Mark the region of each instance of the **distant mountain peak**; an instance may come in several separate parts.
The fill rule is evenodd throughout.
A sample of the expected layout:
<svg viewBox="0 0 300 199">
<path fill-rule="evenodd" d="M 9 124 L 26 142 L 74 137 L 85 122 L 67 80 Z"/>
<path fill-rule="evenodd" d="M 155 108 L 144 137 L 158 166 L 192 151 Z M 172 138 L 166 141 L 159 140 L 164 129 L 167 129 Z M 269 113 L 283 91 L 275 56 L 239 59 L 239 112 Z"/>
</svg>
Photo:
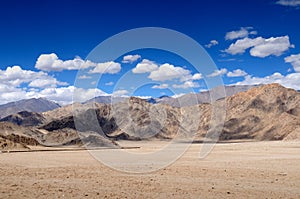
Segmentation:
<svg viewBox="0 0 300 199">
<path fill-rule="evenodd" d="M 171 97 L 167 95 L 163 95 L 159 97 L 157 98 L 159 99 L 168 98 L 172 98 Z"/>
<path fill-rule="evenodd" d="M 43 112 L 55 109 L 60 107 L 60 105 L 45 98 L 32 98 L 28 99 L 25 99 L 14 102 L 11 102 L 6 104 L 0 105 L 0 118 L 3 118 L 9 115 L 15 114 L 21 112 L 21 111 L 36 112 Z"/>
</svg>

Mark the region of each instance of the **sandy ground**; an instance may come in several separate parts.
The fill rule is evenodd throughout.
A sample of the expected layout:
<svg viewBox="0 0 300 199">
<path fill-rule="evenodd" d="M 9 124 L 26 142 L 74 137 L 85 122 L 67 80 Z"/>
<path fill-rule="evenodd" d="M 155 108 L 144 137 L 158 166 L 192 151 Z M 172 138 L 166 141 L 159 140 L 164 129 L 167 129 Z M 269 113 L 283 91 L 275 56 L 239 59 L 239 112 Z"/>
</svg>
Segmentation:
<svg viewBox="0 0 300 199">
<path fill-rule="evenodd" d="M 157 171 L 145 174 L 132 174 L 117 171 L 103 165 L 96 160 L 86 151 L 60 151 L 38 152 L 6 153 L 0 154 L 0 198 L 300 198 L 300 142 L 248 142 L 245 143 L 217 144 L 211 153 L 204 159 L 199 159 L 199 149 L 204 144 L 193 144 L 187 152 L 180 159 L 170 166 Z M 160 146 L 159 142 L 146 143 L 142 142 L 124 142 L 123 145 L 130 146 L 141 146 L 141 149 L 133 149 L 137 152 L 150 151 Z"/>
</svg>

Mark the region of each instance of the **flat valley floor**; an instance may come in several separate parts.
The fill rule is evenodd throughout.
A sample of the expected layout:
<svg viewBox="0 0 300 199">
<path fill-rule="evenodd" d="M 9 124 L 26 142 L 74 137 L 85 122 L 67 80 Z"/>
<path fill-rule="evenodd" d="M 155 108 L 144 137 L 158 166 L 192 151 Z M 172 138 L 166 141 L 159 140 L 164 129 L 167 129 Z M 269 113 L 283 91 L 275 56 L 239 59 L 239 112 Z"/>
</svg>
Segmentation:
<svg viewBox="0 0 300 199">
<path fill-rule="evenodd" d="M 105 166 L 93 158 L 87 150 L 76 151 L 51 151 L 12 153 L 0 153 L 0 198 L 300 198 L 300 142 L 279 142 L 271 141 L 266 142 L 223 143 L 217 144 L 208 156 L 203 159 L 199 159 L 199 150 L 203 144 L 193 144 L 183 156 L 170 166 L 157 171 L 145 174 L 134 174 L 117 171 Z M 121 145 L 142 147 L 137 149 L 129 149 L 138 152 L 148 152 L 159 147 L 162 142 L 122 142 Z"/>
</svg>

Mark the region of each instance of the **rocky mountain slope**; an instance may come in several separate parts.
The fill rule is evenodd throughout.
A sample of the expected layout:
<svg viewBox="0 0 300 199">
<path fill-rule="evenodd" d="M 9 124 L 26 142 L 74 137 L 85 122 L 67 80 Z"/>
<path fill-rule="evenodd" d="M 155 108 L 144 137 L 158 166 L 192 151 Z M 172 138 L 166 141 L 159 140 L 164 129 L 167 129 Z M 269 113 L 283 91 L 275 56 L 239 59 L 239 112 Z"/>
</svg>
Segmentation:
<svg viewBox="0 0 300 199">
<path fill-rule="evenodd" d="M 36 99 L 37 98 L 34 98 L 30 99 L 22 100 L 5 104 L 1 105 L 0 106 L 0 119 L 12 114 L 15 114 L 22 111 L 35 112 L 39 113 L 55 109 L 60 107 L 59 105 L 55 103 L 44 98 L 40 98 Z"/>
<path fill-rule="evenodd" d="M 136 140 L 167 139 L 172 139 L 177 138 L 181 140 L 191 138 L 195 135 L 195 139 L 200 141 L 208 138 L 216 132 L 216 128 L 220 130 L 219 140 L 241 140 L 245 139 L 260 140 L 295 140 L 300 139 L 300 93 L 292 89 L 288 89 L 278 84 L 271 84 L 254 87 L 246 91 L 237 93 L 224 99 L 220 99 L 212 104 L 208 103 L 204 103 L 192 106 L 185 106 L 181 108 L 163 104 L 153 104 L 139 98 L 132 97 L 122 102 L 111 105 L 95 103 L 81 104 L 76 104 L 63 107 L 40 114 L 19 113 L 19 114 L 6 117 L 5 122 L 0 124 L 10 124 L 15 123 L 12 129 L 16 128 L 18 132 L 35 139 L 40 145 L 89 145 L 93 146 L 99 144 L 102 146 L 115 145 L 113 140 L 126 139 Z M 214 115 L 217 119 L 224 110 L 224 121 L 212 121 L 211 119 Z M 2 138 L 11 141 L 16 141 L 10 138 L 9 140 L 5 134 Z M 18 123 L 21 116 L 23 123 Z"/>
<path fill-rule="evenodd" d="M 10 115 L 1 119 L 0 118 L 0 122 L 10 122 L 18 125 L 25 126 L 36 126 L 41 124 L 45 122 L 45 119 L 42 114 L 36 113 L 34 112 L 22 111 L 15 114 Z"/>
<path fill-rule="evenodd" d="M 260 140 L 278 140 L 289 139 L 299 132 L 300 128 L 300 93 L 292 89 L 288 89 L 277 84 L 271 84 L 251 89 L 246 92 L 242 92 L 226 99 L 227 109 L 227 116 L 222 135 L 220 139 L 244 138 L 242 137 L 253 138 Z"/>
<path fill-rule="evenodd" d="M 300 95 L 297 91 L 285 88 L 277 84 L 270 84 L 256 87 L 244 92 L 240 92 L 224 99 L 220 99 L 213 105 L 208 103 L 180 108 L 173 107 L 168 105 L 149 103 L 145 100 L 133 97 L 124 102 L 113 105 L 95 104 L 95 107 L 77 106 L 76 111 L 75 118 L 70 112 L 64 116 L 62 115 L 58 118 L 44 125 L 42 128 L 49 130 L 56 130 L 62 128 L 80 129 L 80 131 L 94 131 L 112 138 L 119 139 L 140 139 L 163 138 L 173 138 L 177 135 L 187 135 L 196 134 L 198 139 L 202 139 L 206 135 L 208 130 L 213 131 L 210 127 L 215 126 L 223 129 L 219 140 L 241 139 L 274 140 L 292 139 L 297 136 L 300 129 Z M 224 123 L 216 124 L 212 124 L 211 119 L 213 108 L 223 105 L 226 105 L 226 117 Z M 57 112 L 59 109 L 51 112 Z M 77 121 L 75 125 L 74 120 Z"/>
</svg>

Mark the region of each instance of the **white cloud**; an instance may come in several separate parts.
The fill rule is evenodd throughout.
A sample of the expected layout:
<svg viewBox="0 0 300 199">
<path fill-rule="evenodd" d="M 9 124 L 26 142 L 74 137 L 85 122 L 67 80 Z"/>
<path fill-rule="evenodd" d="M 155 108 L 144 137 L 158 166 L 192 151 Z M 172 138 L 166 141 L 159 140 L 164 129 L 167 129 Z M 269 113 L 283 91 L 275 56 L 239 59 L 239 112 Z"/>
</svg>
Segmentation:
<svg viewBox="0 0 300 199">
<path fill-rule="evenodd" d="M 187 81 L 182 84 L 175 84 L 174 83 L 173 88 L 181 88 L 185 89 L 190 88 L 196 88 L 201 86 L 196 82 L 191 81 Z"/>
<path fill-rule="evenodd" d="M 262 43 L 264 39 L 262 37 L 258 37 L 253 39 L 249 38 L 246 38 L 238 40 L 234 43 L 231 44 L 228 49 L 225 50 L 226 53 L 234 55 L 237 54 L 241 54 L 245 52 L 246 50 L 246 49 L 250 48 L 254 46 Z"/>
<path fill-rule="evenodd" d="M 63 105 L 67 104 L 72 103 L 73 99 L 73 94 L 76 89 L 76 101 L 82 102 L 87 100 L 95 96 L 102 95 L 108 95 L 108 94 L 98 89 L 88 89 L 76 88 L 73 86 L 67 86 L 67 83 L 58 81 L 57 79 L 51 76 L 44 72 L 40 71 L 38 72 L 29 70 L 25 70 L 18 66 L 11 67 L 7 67 L 6 70 L 0 70 L 0 103 L 3 104 L 23 99 L 36 98 L 43 97 L 61 104 Z M 57 87 L 62 86 L 64 87 Z"/>
<path fill-rule="evenodd" d="M 118 63 L 111 61 L 110 62 L 98 63 L 93 69 L 89 71 L 89 73 L 93 73 L 106 74 L 104 73 L 113 74 L 118 73 L 121 69 L 121 65 Z"/>
<path fill-rule="evenodd" d="M 151 72 L 158 69 L 158 65 L 154 63 L 154 62 L 147 59 L 143 59 L 142 62 L 138 63 L 135 68 L 132 69 L 132 72 L 135 73 L 146 73 Z"/>
<path fill-rule="evenodd" d="M 214 70 L 214 72 L 206 76 L 208 77 L 212 77 L 221 76 L 227 73 L 227 69 L 225 68 L 223 68 L 219 70 Z"/>
<path fill-rule="evenodd" d="M 230 77 L 240 77 L 245 76 L 248 74 L 246 72 L 240 69 L 235 69 L 237 70 L 233 70 L 231 73 L 231 71 L 227 73 L 227 76 Z"/>
<path fill-rule="evenodd" d="M 39 97 L 44 97 L 48 99 L 56 102 L 63 105 L 69 104 L 73 102 L 73 98 L 76 102 L 83 102 L 92 98 L 96 96 L 103 95 L 107 95 L 107 94 L 99 89 L 89 89 L 77 88 L 73 86 L 67 86 L 69 87 L 51 88 L 47 88 L 43 90 L 36 94 L 38 98 Z"/>
<path fill-rule="evenodd" d="M 30 87 L 41 88 L 52 87 L 56 87 L 58 85 L 65 86 L 69 84 L 65 82 L 60 82 L 55 79 L 55 78 L 50 77 L 47 79 L 36 79 L 31 82 L 30 82 L 28 86 Z"/>
<path fill-rule="evenodd" d="M 232 40 L 242 38 L 248 37 L 249 35 L 253 35 L 257 34 L 257 31 L 250 31 L 250 32 L 248 31 L 254 28 L 251 27 L 241 27 L 240 30 L 227 32 L 225 36 L 225 40 Z"/>
<path fill-rule="evenodd" d="M 35 65 L 35 68 L 45 71 L 53 71 L 72 70 L 78 70 L 82 68 L 88 68 L 96 65 L 97 64 L 88 60 L 87 61 L 83 60 L 79 57 L 76 57 L 72 60 L 68 60 L 64 61 L 59 59 L 57 55 L 54 53 L 50 53 L 52 54 L 41 54 L 38 58 Z"/>
<path fill-rule="evenodd" d="M 121 69 L 121 65 L 118 63 L 112 61 L 108 62 L 101 63 L 97 63 L 87 60 L 88 61 L 83 60 L 79 57 L 76 57 L 72 60 L 68 60 L 64 61 L 58 58 L 58 56 L 54 53 L 50 53 L 52 54 L 43 54 L 39 56 L 34 67 L 40 70 L 47 71 L 52 71 L 73 70 L 77 70 L 81 69 L 94 68 L 89 72 L 92 73 L 99 73 L 103 74 L 106 73 L 113 74 L 118 73 Z"/>
<path fill-rule="evenodd" d="M 202 74 L 201 73 L 197 73 L 192 76 L 192 80 L 199 80 L 203 78 Z"/>
<path fill-rule="evenodd" d="M 122 63 L 132 63 L 136 61 L 142 57 L 139 55 L 127 55 L 123 57 Z"/>
<path fill-rule="evenodd" d="M 300 79 L 300 73 L 292 73 L 285 76 L 284 76 L 280 73 L 277 72 L 269 76 L 263 77 L 253 77 L 249 75 L 245 77 L 246 78 L 242 81 L 235 84 L 238 85 L 252 85 L 263 84 L 278 83 L 288 88 L 292 88 L 298 90 L 300 90 L 300 83 L 299 85 Z"/>
<path fill-rule="evenodd" d="M 252 49 L 251 47 L 250 53 L 252 56 L 257 57 L 263 58 L 272 55 L 279 56 L 281 55 L 290 48 L 294 48 L 294 45 L 291 45 L 288 36 L 284 36 L 280 37 L 272 37 L 268 39 L 265 39 L 261 44 L 255 45 Z"/>
<path fill-rule="evenodd" d="M 150 79 L 154 81 L 164 81 L 178 79 L 182 82 L 188 81 L 191 80 L 198 80 L 203 78 L 201 73 L 195 73 L 193 76 L 190 71 L 179 66 L 175 66 L 171 64 L 167 63 L 165 63 L 159 66 L 154 62 L 143 58 L 142 62 L 138 63 L 136 67 L 132 69 L 132 72 L 137 74 L 138 73 L 150 73 L 148 77 Z"/>
<path fill-rule="evenodd" d="M 110 86 L 114 85 L 114 82 L 109 82 L 105 83 L 106 86 Z"/>
<path fill-rule="evenodd" d="M 27 92 L 19 88 L 12 88 L 8 90 L 7 88 L 3 88 L 3 85 L 0 84 L 0 91 L 6 90 L 4 91 L 6 92 L 0 92 L 0 104 L 3 104 L 16 101 L 23 99 L 27 99 L 28 98 L 26 94 L 27 94 Z"/>
<path fill-rule="evenodd" d="M 280 0 L 276 2 L 276 4 L 284 6 L 288 6 L 295 7 L 300 6 L 300 0 Z"/>
<path fill-rule="evenodd" d="M 295 54 L 297 55 L 291 55 L 287 57 L 284 58 L 286 59 L 284 59 L 286 63 L 291 63 L 293 67 L 296 72 L 300 72 L 300 54 Z"/>
<path fill-rule="evenodd" d="M 77 88 L 73 86 L 64 87 L 56 88 L 46 88 L 41 90 L 35 89 L 27 89 L 27 90 L 19 88 L 10 88 L 9 90 L 4 86 L 0 83 L 0 91 L 4 90 L 7 92 L 0 92 L 0 100 L 1 104 L 3 104 L 23 99 L 35 98 L 39 98 L 41 97 L 46 98 L 62 105 L 64 105 L 69 104 L 73 102 L 73 95 L 75 90 L 75 95 L 74 100 L 76 100 L 76 102 L 83 102 L 96 96 L 103 95 L 109 95 L 99 89 L 89 89 Z"/>
<path fill-rule="evenodd" d="M 20 84 L 28 83 L 30 87 L 36 87 L 40 88 L 49 87 L 55 87 L 58 85 L 67 85 L 67 83 L 58 81 L 57 79 L 53 77 L 48 75 L 47 73 L 40 71 L 38 72 L 29 70 L 25 70 L 23 69 L 19 66 L 14 66 L 12 67 L 7 67 L 6 70 L 0 70 L 0 83 L 13 87 L 18 87 L 22 85 Z"/>
<path fill-rule="evenodd" d="M 171 80 L 175 79 L 184 78 L 189 75 L 190 75 L 190 71 L 178 66 L 176 67 L 173 65 L 166 63 L 162 65 L 156 70 L 151 72 L 149 76 L 147 77 L 154 81 L 162 81 Z"/>
<path fill-rule="evenodd" d="M 113 96 L 127 96 L 128 93 L 130 93 L 126 90 L 122 89 L 123 90 L 117 90 L 113 92 Z"/>
<path fill-rule="evenodd" d="M 152 86 L 152 88 L 157 89 L 165 89 L 169 87 L 169 85 L 167 84 L 159 84 L 161 85 L 156 85 Z"/>
<path fill-rule="evenodd" d="M 85 75 L 82 75 L 77 78 L 79 79 L 91 79 L 93 77 Z"/>
<path fill-rule="evenodd" d="M 237 54 L 241 54 L 245 52 L 246 50 L 250 48 L 250 54 L 251 56 L 263 58 L 271 55 L 280 56 L 290 48 L 294 48 L 294 45 L 290 44 L 289 37 L 287 36 L 283 36 L 279 37 L 271 37 L 267 39 L 261 37 L 253 38 L 255 39 L 247 38 L 241 39 L 230 45 L 228 49 L 224 50 L 226 52 L 233 55 Z"/>
<path fill-rule="evenodd" d="M 217 45 L 220 43 L 216 40 L 211 40 L 209 44 L 205 45 L 205 47 L 210 48 L 213 46 Z"/>
<path fill-rule="evenodd" d="M 193 75 L 192 76 L 191 71 L 189 71 L 189 75 L 187 72 L 186 74 L 181 76 L 180 79 L 181 82 L 196 80 L 204 79 L 203 78 L 203 77 L 201 73 L 196 73 Z"/>
</svg>

